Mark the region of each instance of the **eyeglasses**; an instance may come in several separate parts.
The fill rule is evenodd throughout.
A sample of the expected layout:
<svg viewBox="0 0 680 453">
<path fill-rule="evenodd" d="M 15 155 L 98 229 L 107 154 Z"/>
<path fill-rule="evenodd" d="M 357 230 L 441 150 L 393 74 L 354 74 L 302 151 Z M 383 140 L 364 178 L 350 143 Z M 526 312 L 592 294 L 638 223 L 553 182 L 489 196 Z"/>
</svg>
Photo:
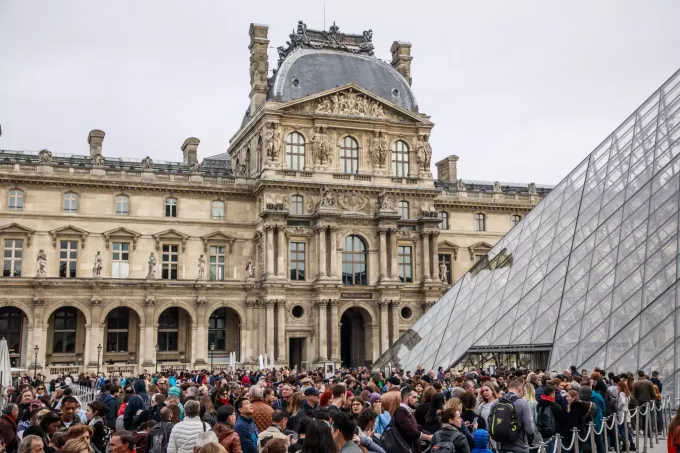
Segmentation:
<svg viewBox="0 0 680 453">
<path fill-rule="evenodd" d="M 361 406 L 361 403 L 359 402 L 353 402 L 352 405 L 355 406 Z"/>
<path fill-rule="evenodd" d="M 45 388 L 43 387 L 39 387 L 36 389 L 40 391 L 41 390 L 45 390 Z"/>
</svg>

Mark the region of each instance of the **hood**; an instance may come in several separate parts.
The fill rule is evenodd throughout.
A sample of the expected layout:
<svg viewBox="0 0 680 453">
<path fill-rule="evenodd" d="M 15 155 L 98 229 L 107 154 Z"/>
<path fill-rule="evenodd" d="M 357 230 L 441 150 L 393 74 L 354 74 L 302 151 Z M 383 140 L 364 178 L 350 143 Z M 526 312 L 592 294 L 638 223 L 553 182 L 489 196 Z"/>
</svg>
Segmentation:
<svg viewBox="0 0 680 453">
<path fill-rule="evenodd" d="M 145 384 L 143 380 L 139 379 L 140 380 L 135 381 L 133 387 L 136 394 L 142 393 L 146 393 L 146 389 Z"/>
<path fill-rule="evenodd" d="M 549 407 L 551 404 L 551 402 L 543 399 L 541 398 L 539 398 L 537 403 L 537 407 Z"/>
<path fill-rule="evenodd" d="M 476 449 L 486 450 L 489 443 L 489 436 L 488 432 L 484 429 L 479 428 L 474 431 L 474 445 Z"/>
<path fill-rule="evenodd" d="M 168 394 L 169 396 L 172 395 L 176 396 L 179 398 L 181 394 L 181 390 L 179 387 L 173 386 L 168 390 Z"/>
<path fill-rule="evenodd" d="M 579 399 L 584 402 L 592 402 L 592 390 L 588 387 L 581 387 L 578 392 L 579 394 Z"/>
<path fill-rule="evenodd" d="M 220 442 L 226 437 L 235 431 L 231 428 L 228 425 L 220 423 L 214 425 L 213 430 L 217 436 L 217 437 Z"/>
</svg>

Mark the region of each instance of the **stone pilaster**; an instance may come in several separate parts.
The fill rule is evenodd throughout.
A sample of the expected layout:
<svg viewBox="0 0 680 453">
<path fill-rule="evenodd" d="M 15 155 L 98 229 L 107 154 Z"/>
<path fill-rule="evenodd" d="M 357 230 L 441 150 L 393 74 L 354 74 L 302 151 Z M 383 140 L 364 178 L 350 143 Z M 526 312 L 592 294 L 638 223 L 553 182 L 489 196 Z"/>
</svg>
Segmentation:
<svg viewBox="0 0 680 453">
<path fill-rule="evenodd" d="M 380 325 L 380 354 L 384 353 L 389 347 L 389 333 L 388 306 L 389 302 L 385 301 L 379 301 L 378 304 L 379 309 Z"/>
<path fill-rule="evenodd" d="M 286 315 L 285 300 L 281 299 L 277 301 L 277 333 L 278 353 L 275 352 L 276 356 L 276 363 L 280 366 L 287 365 L 287 348 L 285 332 L 286 328 L 286 321 L 285 317 Z"/>
<path fill-rule="evenodd" d="M 277 227 L 277 266 L 276 273 L 277 277 L 285 279 L 286 277 L 286 268 L 285 264 L 286 260 L 287 250 L 285 238 L 285 227 L 281 225 Z"/>
<path fill-rule="evenodd" d="M 322 226 L 314 229 L 317 234 L 317 245 L 318 263 L 318 267 L 317 278 L 322 279 L 326 277 L 326 226 Z"/>
<path fill-rule="evenodd" d="M 255 324 L 255 312 L 254 308 L 257 302 L 253 300 L 246 300 L 246 339 L 245 337 L 246 344 L 245 353 L 246 361 L 251 362 L 256 361 L 256 356 L 258 355 L 254 346 L 257 334 Z"/>
<path fill-rule="evenodd" d="M 156 342 L 154 337 L 155 313 L 156 300 L 153 298 L 147 298 L 145 301 L 145 306 L 144 310 L 145 314 L 145 323 L 142 327 L 142 335 L 145 344 L 144 351 L 145 356 L 142 363 L 142 367 L 153 367 L 156 362 Z"/>
<path fill-rule="evenodd" d="M 394 344 L 398 340 L 399 336 L 399 331 L 400 319 L 399 308 L 400 302 L 394 300 L 390 303 L 392 315 L 391 317 L 392 325 L 390 331 L 391 335 L 390 342 L 390 346 Z"/>
<path fill-rule="evenodd" d="M 318 335 L 318 345 L 319 353 L 318 362 L 325 361 L 328 355 L 327 340 L 328 331 L 327 333 L 327 318 L 326 314 L 327 310 L 328 300 L 320 300 L 317 302 L 318 312 L 318 324 L 316 328 Z"/>
<path fill-rule="evenodd" d="M 331 360 L 336 361 L 340 361 L 339 333 L 339 299 L 330 299 L 330 321 L 331 351 L 330 356 Z"/>
<path fill-rule="evenodd" d="M 438 267 L 439 262 L 438 237 L 440 233 L 437 231 L 433 231 L 435 232 L 431 232 L 432 243 L 431 250 L 431 257 L 432 255 L 431 263 L 433 269 L 432 274 L 436 280 L 439 274 Z M 453 278 L 453 260 L 451 263 L 451 274 Z"/>
<path fill-rule="evenodd" d="M 274 225 L 266 225 L 264 228 L 266 244 L 266 258 L 265 267 L 266 279 L 271 279 L 274 275 Z"/>
<path fill-rule="evenodd" d="M 388 275 L 387 262 L 388 264 L 387 251 L 387 239 L 386 237 L 388 229 L 383 228 L 378 229 L 379 235 L 379 280 L 382 281 L 386 279 Z"/>
<path fill-rule="evenodd" d="M 421 232 L 422 252 L 422 274 L 424 282 L 431 282 L 432 280 L 430 272 L 430 260 L 429 237 L 429 232 Z"/>
<path fill-rule="evenodd" d="M 275 352 L 275 347 L 274 340 L 275 336 L 274 317 L 274 308 L 275 300 L 268 300 L 265 302 L 266 318 L 266 348 L 264 352 L 266 352 L 268 356 Z"/>
<path fill-rule="evenodd" d="M 101 300 L 97 298 L 93 298 L 91 301 L 91 324 L 85 326 L 86 332 L 86 337 L 84 355 L 84 362 L 87 366 L 96 367 L 99 360 L 99 364 L 103 359 L 101 355 L 98 356 L 97 346 L 102 344 L 102 355 L 104 351 L 104 334 L 102 324 L 100 320 L 101 316 Z"/>
<path fill-rule="evenodd" d="M 192 351 L 196 351 L 192 355 L 192 359 L 195 364 L 201 366 L 206 365 L 209 352 L 208 336 L 206 330 L 206 324 L 204 321 L 206 317 L 206 310 L 207 302 L 205 298 L 198 298 L 195 303 L 196 307 L 196 315 L 197 321 L 196 326 L 192 326 L 192 333 L 196 331 L 196 339 L 192 338 Z"/>
<path fill-rule="evenodd" d="M 397 229 L 393 227 L 390 231 L 390 275 L 391 279 L 398 280 L 397 259 Z"/>
<path fill-rule="evenodd" d="M 339 228 L 334 226 L 329 227 L 330 233 L 330 248 L 329 252 L 330 268 L 330 274 L 331 278 L 335 279 L 339 278 L 337 269 L 338 265 L 337 246 L 337 237 Z"/>
</svg>

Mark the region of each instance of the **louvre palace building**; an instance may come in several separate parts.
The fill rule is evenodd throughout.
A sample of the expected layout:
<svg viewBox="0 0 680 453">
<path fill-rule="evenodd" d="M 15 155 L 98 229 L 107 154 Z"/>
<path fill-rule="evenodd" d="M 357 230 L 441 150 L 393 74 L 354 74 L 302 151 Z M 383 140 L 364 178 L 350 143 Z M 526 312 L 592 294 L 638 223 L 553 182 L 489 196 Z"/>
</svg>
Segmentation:
<svg viewBox="0 0 680 453">
<path fill-rule="evenodd" d="M 52 375 L 98 370 L 111 374 L 167 369 L 224 368 L 232 352 L 238 365 L 257 367 L 259 354 L 273 355 L 275 364 L 307 369 L 328 362 L 347 365 L 369 365 L 394 344 L 461 276 L 552 190 L 549 186 L 464 180 L 457 170 L 458 156 L 452 155 L 432 165 L 431 135 L 435 123 L 421 111 L 411 87 L 411 43 L 393 42 L 390 63 L 375 57 L 371 30 L 358 34 L 342 33 L 334 23 L 328 31 L 310 30 L 300 21 L 286 45 L 278 48 L 279 62 L 268 61 L 268 26 L 251 24 L 249 30 L 250 71 L 249 106 L 226 152 L 202 150 L 196 137 L 177 144 L 177 162 L 159 162 L 142 155 L 135 159 L 118 158 L 105 147 L 105 131 L 95 130 L 83 132 L 83 147 L 65 155 L 44 151 L 0 151 L 0 239 L 3 270 L 0 287 L 0 336 L 8 339 L 13 366 Z"/>
</svg>

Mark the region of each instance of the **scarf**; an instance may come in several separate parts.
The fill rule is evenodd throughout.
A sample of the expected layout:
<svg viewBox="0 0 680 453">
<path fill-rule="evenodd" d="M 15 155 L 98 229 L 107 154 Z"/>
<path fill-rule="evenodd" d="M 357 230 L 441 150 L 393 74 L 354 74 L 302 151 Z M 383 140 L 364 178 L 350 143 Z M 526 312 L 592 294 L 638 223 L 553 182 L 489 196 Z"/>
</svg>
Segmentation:
<svg viewBox="0 0 680 453">
<path fill-rule="evenodd" d="M 230 399 L 226 398 L 219 397 L 219 401 L 224 405 L 229 405 L 229 400 Z"/>
<path fill-rule="evenodd" d="M 98 416 L 96 416 L 92 418 L 88 424 L 88 425 L 93 427 L 97 422 L 102 422 L 103 424 L 103 420 L 102 417 Z"/>
<path fill-rule="evenodd" d="M 541 395 L 541 399 L 545 401 L 549 401 L 550 402 L 555 403 L 555 397 L 554 395 L 552 396 Z"/>
</svg>

